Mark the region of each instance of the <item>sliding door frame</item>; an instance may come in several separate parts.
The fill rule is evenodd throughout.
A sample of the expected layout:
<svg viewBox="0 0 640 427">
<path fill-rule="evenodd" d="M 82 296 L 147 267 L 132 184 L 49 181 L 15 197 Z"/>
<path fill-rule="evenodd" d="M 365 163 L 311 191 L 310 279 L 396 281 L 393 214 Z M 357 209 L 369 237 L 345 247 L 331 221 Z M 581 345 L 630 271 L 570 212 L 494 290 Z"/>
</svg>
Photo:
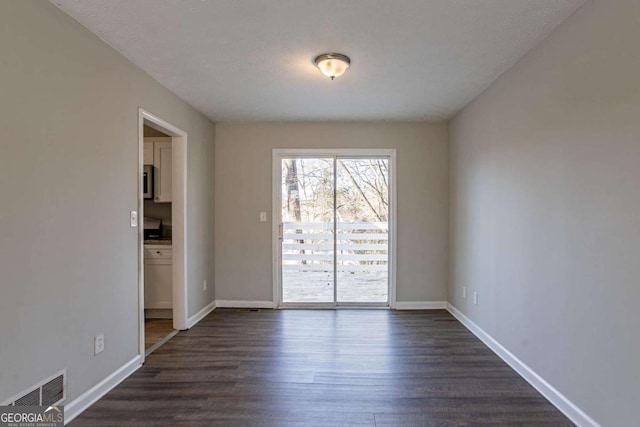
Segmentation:
<svg viewBox="0 0 640 427">
<path fill-rule="evenodd" d="M 331 309 L 348 307 L 371 308 L 381 308 L 379 304 L 363 303 L 339 303 L 335 298 L 337 284 L 334 270 L 334 303 L 283 303 L 282 280 L 282 245 L 279 238 L 280 232 L 282 201 L 282 159 L 291 158 L 314 158 L 318 157 L 349 158 L 355 159 L 362 158 L 379 158 L 384 157 L 389 159 L 389 179 L 388 188 L 390 205 L 389 212 L 389 248 L 388 271 L 388 298 L 389 308 L 396 309 L 396 254 L 397 216 L 396 211 L 397 203 L 396 196 L 397 192 L 396 181 L 396 149 L 273 149 L 272 154 L 272 256 L 273 308 L 304 308 Z"/>
</svg>

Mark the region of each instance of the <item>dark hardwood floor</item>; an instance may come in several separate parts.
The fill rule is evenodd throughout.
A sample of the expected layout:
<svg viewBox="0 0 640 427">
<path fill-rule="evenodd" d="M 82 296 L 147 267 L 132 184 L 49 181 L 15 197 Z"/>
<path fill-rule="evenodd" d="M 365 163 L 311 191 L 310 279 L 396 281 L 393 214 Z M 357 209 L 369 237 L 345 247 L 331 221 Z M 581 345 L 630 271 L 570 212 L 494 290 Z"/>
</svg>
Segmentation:
<svg viewBox="0 0 640 427">
<path fill-rule="evenodd" d="M 145 319 L 145 349 L 147 350 L 158 343 L 163 340 L 168 336 L 174 331 L 173 326 L 173 319 Z"/>
<path fill-rule="evenodd" d="M 142 368 L 72 422 L 72 426 L 453 426 L 499 425 L 508 426 L 572 426 L 567 419 L 446 311 L 326 310 L 264 310 L 257 312 L 217 309 L 192 329 L 180 333 L 148 357 Z"/>
</svg>

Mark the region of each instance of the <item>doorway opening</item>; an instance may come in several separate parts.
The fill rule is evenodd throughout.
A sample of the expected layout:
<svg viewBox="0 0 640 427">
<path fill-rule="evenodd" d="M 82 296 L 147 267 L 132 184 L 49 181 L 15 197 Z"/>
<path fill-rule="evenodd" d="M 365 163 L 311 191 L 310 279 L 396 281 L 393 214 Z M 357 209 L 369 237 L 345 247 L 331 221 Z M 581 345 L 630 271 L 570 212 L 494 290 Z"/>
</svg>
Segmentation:
<svg viewBox="0 0 640 427">
<path fill-rule="evenodd" d="M 274 248 L 277 270 L 274 275 L 275 291 L 278 307 L 315 307 L 319 308 L 352 307 L 391 307 L 395 300 L 394 255 L 395 218 L 394 185 L 395 150 L 338 150 L 334 151 L 274 150 L 274 213 Z"/>
<path fill-rule="evenodd" d="M 145 355 L 149 355 L 177 333 L 173 326 L 172 265 L 172 139 L 169 135 L 145 124 L 144 129 L 144 204 L 143 230 L 144 238 L 144 307 L 145 329 Z"/>
<path fill-rule="evenodd" d="M 187 329 L 186 250 L 186 163 L 187 133 L 141 108 L 139 114 L 139 198 L 138 209 L 140 221 L 139 229 L 139 353 L 142 359 L 170 339 L 181 330 Z"/>
</svg>

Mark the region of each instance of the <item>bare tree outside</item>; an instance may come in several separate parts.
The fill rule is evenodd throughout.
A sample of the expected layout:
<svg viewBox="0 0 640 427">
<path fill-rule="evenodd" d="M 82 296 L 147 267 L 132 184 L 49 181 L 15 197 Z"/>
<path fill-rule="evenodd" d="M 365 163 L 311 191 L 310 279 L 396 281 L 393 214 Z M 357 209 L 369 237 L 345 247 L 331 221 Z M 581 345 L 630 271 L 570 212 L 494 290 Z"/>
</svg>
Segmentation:
<svg viewBox="0 0 640 427">
<path fill-rule="evenodd" d="M 297 163 L 294 159 L 289 159 L 284 161 L 284 165 L 286 170 L 286 177 L 284 184 L 287 190 L 286 193 L 287 194 L 286 203 L 287 211 L 291 217 L 295 219 L 295 221 L 300 222 L 301 220 L 300 200 L 297 167 Z"/>
<path fill-rule="evenodd" d="M 388 159 L 342 159 L 337 162 L 336 192 L 340 203 L 336 208 L 338 221 L 363 222 L 388 222 Z M 333 222 L 333 159 L 284 159 L 283 164 L 283 202 L 283 217 L 284 221 L 311 222 Z"/>
</svg>

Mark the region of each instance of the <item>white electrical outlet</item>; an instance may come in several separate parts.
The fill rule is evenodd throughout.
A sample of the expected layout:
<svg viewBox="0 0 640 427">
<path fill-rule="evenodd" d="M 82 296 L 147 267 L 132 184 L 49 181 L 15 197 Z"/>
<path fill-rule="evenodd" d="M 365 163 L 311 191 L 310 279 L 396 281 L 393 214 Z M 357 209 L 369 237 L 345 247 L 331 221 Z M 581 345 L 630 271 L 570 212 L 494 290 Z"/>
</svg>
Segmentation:
<svg viewBox="0 0 640 427">
<path fill-rule="evenodd" d="M 465 285 L 464 287 L 463 285 L 462 290 L 462 295 L 463 299 L 466 299 L 467 290 Z"/>
<path fill-rule="evenodd" d="M 134 228 L 138 226 L 138 218 L 137 211 L 130 211 L 130 227 Z"/>
<path fill-rule="evenodd" d="M 206 291 L 208 287 L 208 282 L 209 281 L 205 280 L 203 282 L 203 291 Z"/>
<path fill-rule="evenodd" d="M 478 305 L 478 293 L 479 292 L 475 291 L 473 293 L 473 301 L 474 305 Z"/>
<path fill-rule="evenodd" d="M 263 211 L 264 212 L 260 212 L 259 219 L 260 217 L 260 222 L 266 222 L 267 220 L 267 213 Z"/>
<path fill-rule="evenodd" d="M 105 334 L 101 333 L 94 337 L 94 355 L 97 355 L 104 351 L 104 335 Z"/>
</svg>

